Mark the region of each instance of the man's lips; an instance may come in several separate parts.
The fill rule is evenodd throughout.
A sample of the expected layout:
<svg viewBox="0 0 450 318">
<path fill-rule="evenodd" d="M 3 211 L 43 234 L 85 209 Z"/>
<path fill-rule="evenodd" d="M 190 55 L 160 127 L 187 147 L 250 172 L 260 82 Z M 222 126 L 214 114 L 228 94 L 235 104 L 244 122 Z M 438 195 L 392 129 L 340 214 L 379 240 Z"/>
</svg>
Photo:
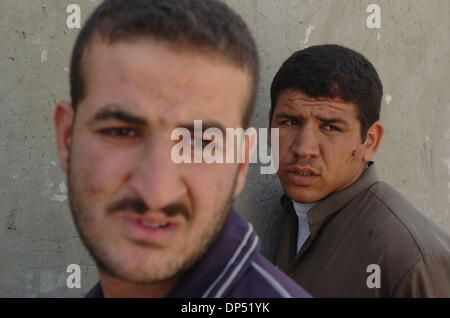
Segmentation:
<svg viewBox="0 0 450 318">
<path fill-rule="evenodd" d="M 307 186 L 313 183 L 320 175 L 320 173 L 316 170 L 308 167 L 302 168 L 294 166 L 287 169 L 286 170 L 287 175 L 289 180 L 296 185 L 301 186 Z"/>
<path fill-rule="evenodd" d="M 116 213 L 125 226 L 127 235 L 131 236 L 134 239 L 148 241 L 152 243 L 163 243 L 167 241 L 172 237 L 173 237 L 180 225 L 181 221 L 179 216 L 175 216 L 169 217 L 163 213 L 159 212 L 148 212 L 144 214 L 140 214 L 135 212 L 124 211 Z"/>
</svg>

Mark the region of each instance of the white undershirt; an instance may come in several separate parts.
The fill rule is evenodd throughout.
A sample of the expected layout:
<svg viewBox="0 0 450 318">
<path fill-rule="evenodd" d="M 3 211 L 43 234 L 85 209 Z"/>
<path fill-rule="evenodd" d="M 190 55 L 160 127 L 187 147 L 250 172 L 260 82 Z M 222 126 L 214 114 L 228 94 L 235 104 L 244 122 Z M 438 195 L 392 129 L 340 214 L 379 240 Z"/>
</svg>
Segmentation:
<svg viewBox="0 0 450 318">
<path fill-rule="evenodd" d="M 315 202 L 311 203 L 299 203 L 295 201 L 292 201 L 298 218 L 298 231 L 297 250 L 297 254 L 310 234 L 309 223 L 308 224 L 307 214 L 310 209 L 320 202 L 320 201 Z"/>
</svg>

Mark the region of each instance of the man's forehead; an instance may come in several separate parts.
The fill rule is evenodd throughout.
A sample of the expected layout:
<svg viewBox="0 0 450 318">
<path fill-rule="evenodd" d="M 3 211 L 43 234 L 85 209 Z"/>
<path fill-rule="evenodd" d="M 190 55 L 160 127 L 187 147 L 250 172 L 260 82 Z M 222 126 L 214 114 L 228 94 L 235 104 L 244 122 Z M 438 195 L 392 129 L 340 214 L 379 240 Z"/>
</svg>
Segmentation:
<svg viewBox="0 0 450 318">
<path fill-rule="evenodd" d="M 92 66 L 97 64 L 114 54 L 123 57 L 124 53 L 130 52 L 134 49 L 134 53 L 140 52 L 144 58 L 149 59 L 143 54 L 152 54 L 152 59 L 160 58 L 162 62 L 167 60 L 166 55 L 168 51 L 179 58 L 184 58 L 192 63 L 194 61 L 200 61 L 203 63 L 214 64 L 216 69 L 228 68 L 235 69 L 245 74 L 246 79 L 251 83 L 254 78 L 248 66 L 239 65 L 221 51 L 209 48 L 183 42 L 177 43 L 159 39 L 152 37 L 138 36 L 111 41 L 103 37 L 97 32 L 92 38 L 86 46 L 83 52 L 81 62 L 82 68 L 86 63 L 88 66 L 83 68 L 83 72 L 89 71 Z M 133 60 L 137 60 L 135 56 L 131 56 Z M 119 51 L 114 49 L 122 49 Z"/>
<path fill-rule="evenodd" d="M 168 59 L 167 54 L 171 54 L 171 59 L 183 57 L 194 58 L 193 62 L 201 63 L 210 76 L 205 78 L 203 73 L 191 65 L 185 65 L 177 64 L 178 68 L 172 70 L 159 77 L 157 71 L 150 67 L 145 68 L 149 71 L 152 80 L 145 80 L 150 77 L 138 77 L 137 80 L 142 80 L 138 84 L 144 83 L 138 94 L 130 97 L 131 93 L 135 94 L 140 86 L 135 86 L 132 77 L 133 73 L 128 72 L 121 74 L 123 76 L 127 75 L 131 80 L 121 85 L 110 95 L 105 93 L 110 88 L 107 84 L 111 82 L 117 85 L 117 80 L 109 76 L 105 81 L 103 72 L 97 72 L 94 77 L 86 76 L 93 72 L 93 65 L 86 65 L 90 72 L 85 72 L 85 78 L 92 78 L 84 83 L 86 87 L 91 86 L 95 83 L 102 87 L 98 89 L 86 89 L 90 104 L 89 116 L 108 105 L 120 106 L 122 110 L 150 118 L 164 117 L 173 122 L 176 117 L 199 119 L 221 116 L 225 119 L 241 118 L 246 108 L 251 85 L 250 75 L 247 70 L 243 70 L 226 60 L 209 54 L 190 51 L 176 52 L 163 42 L 156 41 L 152 42 L 140 41 L 127 43 L 126 41 L 109 44 L 101 40 L 89 46 L 85 59 L 95 65 L 93 50 L 98 49 L 97 57 L 104 52 L 111 54 L 111 48 L 118 45 L 127 46 L 138 45 L 146 51 L 151 44 L 153 48 L 149 54 L 154 54 L 157 49 L 167 55 L 157 55 L 164 57 L 163 62 Z M 232 90 L 237 94 L 226 94 L 226 90 Z M 160 63 L 155 63 L 156 69 L 160 69 Z M 112 72 L 113 65 L 106 70 Z M 242 94 L 242 88 L 247 88 Z M 192 83 L 195 79 L 196 87 Z M 223 106 L 224 103 L 232 107 Z M 123 68 L 126 72 L 127 68 Z"/>
<path fill-rule="evenodd" d="M 334 115 L 338 115 L 356 117 L 357 115 L 357 106 L 353 103 L 347 102 L 338 97 L 336 98 L 325 98 L 327 97 L 312 98 L 298 90 L 289 89 L 282 92 L 279 97 L 276 108 L 277 109 L 286 111 L 288 109 L 294 112 L 312 112 L 329 113 Z"/>
</svg>

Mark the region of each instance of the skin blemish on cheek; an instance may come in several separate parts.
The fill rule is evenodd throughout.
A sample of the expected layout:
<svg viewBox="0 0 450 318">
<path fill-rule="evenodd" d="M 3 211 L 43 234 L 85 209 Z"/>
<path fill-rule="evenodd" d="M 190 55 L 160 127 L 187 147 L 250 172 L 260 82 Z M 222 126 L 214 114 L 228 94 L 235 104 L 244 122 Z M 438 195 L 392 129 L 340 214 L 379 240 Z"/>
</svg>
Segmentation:
<svg viewBox="0 0 450 318">
<path fill-rule="evenodd" d="M 353 149 L 350 156 L 348 157 L 347 158 L 345 161 L 346 162 L 350 161 L 354 156 L 355 158 L 356 153 L 356 149 Z"/>
</svg>

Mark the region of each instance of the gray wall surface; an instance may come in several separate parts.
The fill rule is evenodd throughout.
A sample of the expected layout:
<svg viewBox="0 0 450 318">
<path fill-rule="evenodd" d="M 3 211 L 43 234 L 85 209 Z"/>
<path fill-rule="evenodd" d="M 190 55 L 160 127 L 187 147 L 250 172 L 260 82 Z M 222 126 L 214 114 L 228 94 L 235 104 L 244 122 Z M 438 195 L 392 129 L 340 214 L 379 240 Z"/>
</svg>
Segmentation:
<svg viewBox="0 0 450 318">
<path fill-rule="evenodd" d="M 385 94 L 382 107 L 381 119 L 385 126 L 385 135 L 375 160 L 379 177 L 397 188 L 425 214 L 446 229 L 450 231 L 450 88 L 450 46 L 448 32 L 450 28 L 450 0 L 371 0 L 226 0 L 249 24 L 260 50 L 262 78 L 258 93 L 257 109 L 252 122 L 255 127 L 267 127 L 267 114 L 270 106 L 269 89 L 272 78 L 283 61 L 295 51 L 316 44 L 337 43 L 361 52 L 374 64 L 383 82 Z M 97 279 L 95 265 L 83 246 L 73 223 L 68 204 L 65 177 L 58 164 L 52 122 L 53 109 L 58 100 L 69 99 L 68 67 L 71 51 L 78 29 L 68 29 L 66 7 L 73 2 L 81 6 L 82 24 L 100 0 L 0 0 L 0 286 L 0 297 L 78 297 L 84 295 Z M 254 225 L 263 241 L 263 253 L 273 259 L 279 232 L 281 213 L 277 203 L 282 191 L 276 175 L 261 175 L 257 164 L 251 166 L 245 190 L 235 202 L 235 207 Z M 82 271 L 81 289 L 69 289 L 66 285 L 66 269 L 69 264 L 79 264 Z M 366 25 L 367 5 L 377 3 L 381 9 L 381 28 L 369 29 Z"/>
</svg>

